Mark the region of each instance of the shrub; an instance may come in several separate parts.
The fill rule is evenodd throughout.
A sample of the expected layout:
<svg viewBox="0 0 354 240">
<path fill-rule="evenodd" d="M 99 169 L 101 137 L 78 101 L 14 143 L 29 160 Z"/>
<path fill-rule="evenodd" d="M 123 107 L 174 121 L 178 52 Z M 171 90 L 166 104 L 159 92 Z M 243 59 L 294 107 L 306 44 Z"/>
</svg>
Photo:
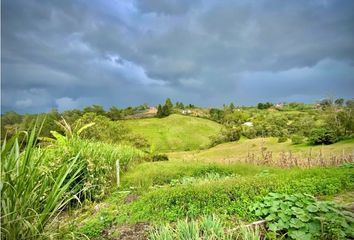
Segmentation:
<svg viewBox="0 0 354 240">
<path fill-rule="evenodd" d="M 288 138 L 286 136 L 282 136 L 278 138 L 278 143 L 282 143 L 287 141 Z"/>
<path fill-rule="evenodd" d="M 250 207 L 250 210 L 254 212 L 256 216 L 266 218 L 268 230 L 275 233 L 280 236 L 287 235 L 292 239 L 346 239 L 354 237 L 354 218 L 350 214 L 345 212 L 340 206 L 332 202 L 322 202 L 318 201 L 312 196 L 305 194 L 293 194 L 293 195 L 274 193 L 270 193 L 260 201 Z"/>
<path fill-rule="evenodd" d="M 230 142 L 237 141 L 240 139 L 241 135 L 241 130 L 238 128 L 229 128 L 225 130 L 222 130 L 218 135 L 211 138 L 211 146 L 215 146 L 222 143 L 226 142 Z"/>
<path fill-rule="evenodd" d="M 71 158 L 80 153 L 78 160 L 83 167 L 80 177 L 76 180 L 80 186 L 79 190 L 80 192 L 79 196 L 80 200 L 97 200 L 106 195 L 115 181 L 116 173 L 115 163 L 118 159 L 120 162 L 121 171 L 124 172 L 128 170 L 132 165 L 141 161 L 145 154 L 141 151 L 131 146 L 117 145 L 116 146 L 100 142 L 96 142 L 84 140 L 77 138 L 73 138 L 63 144 L 57 143 L 51 146 L 46 157 L 49 166 L 54 169 L 63 164 L 65 164 L 66 159 Z"/>
<path fill-rule="evenodd" d="M 252 127 L 243 127 L 242 135 L 250 139 L 252 139 L 256 137 L 257 135 L 257 131 Z"/>
<path fill-rule="evenodd" d="M 167 161 L 169 160 L 167 155 L 165 154 L 155 154 L 152 156 L 152 160 L 153 162 L 162 161 Z"/>
<path fill-rule="evenodd" d="M 323 144 L 331 144 L 336 142 L 337 141 L 337 137 L 335 132 L 332 130 L 325 128 L 318 128 L 312 130 L 309 137 L 309 142 L 314 145 Z"/>
<path fill-rule="evenodd" d="M 293 135 L 291 138 L 292 143 L 295 144 L 299 144 L 303 143 L 304 139 L 304 137 L 300 135 Z"/>
</svg>

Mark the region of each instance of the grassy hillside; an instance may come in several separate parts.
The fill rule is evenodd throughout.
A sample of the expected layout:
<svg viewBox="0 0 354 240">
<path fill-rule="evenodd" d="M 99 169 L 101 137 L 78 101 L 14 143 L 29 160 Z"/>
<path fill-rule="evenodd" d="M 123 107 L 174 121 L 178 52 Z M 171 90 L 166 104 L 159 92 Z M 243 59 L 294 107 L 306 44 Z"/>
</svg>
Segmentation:
<svg viewBox="0 0 354 240">
<path fill-rule="evenodd" d="M 248 155 L 254 154 L 256 159 L 258 158 L 262 158 L 262 150 L 265 152 L 271 152 L 274 159 L 278 158 L 279 160 L 281 154 L 288 154 L 290 153 L 299 158 L 308 158 L 311 151 L 311 158 L 318 158 L 321 153 L 324 158 L 329 158 L 333 156 L 339 156 L 353 154 L 354 148 L 354 139 L 342 141 L 331 145 L 318 146 L 310 146 L 306 144 L 300 144 L 296 145 L 292 144 L 290 140 L 283 143 L 278 143 L 276 138 L 264 138 L 248 139 L 242 138 L 240 141 L 221 144 L 212 148 L 198 151 L 182 152 L 169 153 L 169 157 L 176 159 L 192 160 L 218 162 L 244 162 Z"/>
<path fill-rule="evenodd" d="M 222 125 L 209 120 L 193 117 L 174 114 L 164 118 L 157 118 L 141 119 L 127 120 L 123 121 L 125 125 L 131 129 L 134 133 L 139 134 L 146 138 L 155 148 L 156 150 L 163 151 L 175 151 L 196 150 L 207 146 L 210 141 L 209 137 L 218 133 L 221 129 Z"/>
</svg>

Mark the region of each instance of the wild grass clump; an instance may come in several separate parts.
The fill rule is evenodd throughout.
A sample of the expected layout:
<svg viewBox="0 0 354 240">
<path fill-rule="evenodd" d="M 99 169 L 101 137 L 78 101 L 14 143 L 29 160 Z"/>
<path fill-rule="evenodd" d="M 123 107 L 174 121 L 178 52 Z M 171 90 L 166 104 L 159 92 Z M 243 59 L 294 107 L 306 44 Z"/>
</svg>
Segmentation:
<svg viewBox="0 0 354 240">
<path fill-rule="evenodd" d="M 74 155 L 69 158 L 65 158 L 66 163 L 59 166 L 54 170 L 46 167 L 47 155 L 47 151 L 42 149 L 35 151 L 35 147 L 37 140 L 36 126 L 31 132 L 26 135 L 26 146 L 20 146 L 19 141 L 19 134 L 14 135 L 9 141 L 3 143 L 1 151 L 1 239 L 37 239 L 43 237 L 44 230 L 52 218 L 56 216 L 71 199 L 75 198 L 73 191 L 77 189 L 78 180 L 84 167 L 80 163 L 78 154 Z M 20 147 L 24 147 L 22 151 Z"/>
<path fill-rule="evenodd" d="M 182 220 L 178 220 L 174 227 L 169 224 L 156 228 L 150 232 L 149 240 L 166 240 L 170 239 L 183 240 L 198 240 L 203 239 L 208 240 L 212 240 L 223 239 L 221 240 L 233 239 L 231 234 L 227 232 L 226 228 L 220 219 L 213 215 L 209 216 L 205 216 L 198 220 L 187 220 L 189 219 Z"/>
<path fill-rule="evenodd" d="M 176 224 L 167 224 L 156 228 L 151 231 L 149 237 L 150 240 L 232 240 L 260 240 L 261 234 L 259 227 L 251 227 L 237 223 L 237 227 L 233 229 L 229 229 L 225 223 L 221 219 L 214 215 L 207 215 L 197 219 L 192 219 L 178 220 Z"/>
<path fill-rule="evenodd" d="M 116 161 L 119 160 L 121 172 L 125 172 L 133 165 L 143 160 L 145 153 L 131 146 L 119 145 L 112 145 L 100 142 L 95 142 L 87 140 L 83 140 L 78 138 L 72 138 L 63 145 L 56 143 L 50 147 L 50 154 L 47 156 L 49 165 L 54 168 L 64 163 L 67 159 L 80 153 L 78 160 L 83 167 L 80 177 L 77 182 L 80 186 L 80 192 L 79 196 L 80 200 L 98 200 L 103 198 L 109 191 L 116 180 Z"/>
</svg>

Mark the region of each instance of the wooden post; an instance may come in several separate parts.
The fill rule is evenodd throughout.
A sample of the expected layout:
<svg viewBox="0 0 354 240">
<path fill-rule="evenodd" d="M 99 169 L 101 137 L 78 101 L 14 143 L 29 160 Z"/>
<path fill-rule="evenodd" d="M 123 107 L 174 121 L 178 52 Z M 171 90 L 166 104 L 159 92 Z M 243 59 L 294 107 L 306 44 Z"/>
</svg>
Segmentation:
<svg viewBox="0 0 354 240">
<path fill-rule="evenodd" d="M 119 160 L 117 160 L 116 163 L 116 174 L 117 188 L 121 187 L 120 186 L 120 167 Z"/>
</svg>

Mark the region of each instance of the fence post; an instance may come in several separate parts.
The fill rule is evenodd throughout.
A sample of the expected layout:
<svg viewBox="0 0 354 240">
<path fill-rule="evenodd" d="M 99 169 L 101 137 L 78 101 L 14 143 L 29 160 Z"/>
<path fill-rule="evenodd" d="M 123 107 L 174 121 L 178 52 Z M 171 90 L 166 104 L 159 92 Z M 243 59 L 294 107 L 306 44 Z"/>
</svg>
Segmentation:
<svg viewBox="0 0 354 240">
<path fill-rule="evenodd" d="M 120 167 L 119 160 L 117 160 L 116 163 L 116 173 L 117 187 L 118 189 L 120 186 Z"/>
</svg>

